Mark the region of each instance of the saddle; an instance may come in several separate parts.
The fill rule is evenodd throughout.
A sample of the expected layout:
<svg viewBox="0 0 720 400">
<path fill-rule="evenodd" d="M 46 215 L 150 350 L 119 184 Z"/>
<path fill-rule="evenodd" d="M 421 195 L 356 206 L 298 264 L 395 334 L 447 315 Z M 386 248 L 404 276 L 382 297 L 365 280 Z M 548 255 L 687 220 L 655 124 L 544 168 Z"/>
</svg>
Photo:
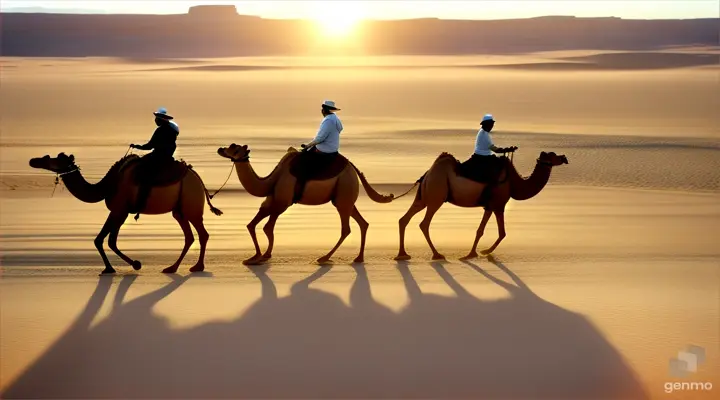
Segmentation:
<svg viewBox="0 0 720 400">
<path fill-rule="evenodd" d="M 497 183 L 506 167 L 507 157 L 504 156 L 500 157 L 472 157 L 464 162 L 460 162 L 456 159 L 456 164 L 455 171 L 457 175 L 479 183 L 484 183 L 492 185 Z"/>
<path fill-rule="evenodd" d="M 486 184 L 486 185 L 477 201 L 477 205 L 485 207 L 487 209 L 494 186 L 500 183 L 501 178 L 507 180 L 507 173 L 504 173 L 507 165 L 507 156 L 500 157 L 472 157 L 461 164 L 457 159 L 456 162 L 455 171 L 457 175 L 476 182 Z M 449 197 L 446 201 L 452 201 Z"/>
<path fill-rule="evenodd" d="M 313 180 L 325 180 L 334 178 L 340 175 L 349 163 L 348 159 L 339 153 L 332 155 L 322 153 L 302 152 L 290 160 L 289 171 L 296 179 L 294 202 L 298 202 L 302 196 L 306 182 Z"/>
<path fill-rule="evenodd" d="M 139 186 L 167 186 L 172 185 L 182 180 L 190 169 L 192 169 L 192 165 L 188 164 L 182 160 L 173 160 L 170 162 L 156 163 L 152 163 L 145 161 L 145 163 L 142 158 L 132 162 L 135 167 L 133 171 L 132 179 L 133 183 Z M 124 166 L 126 169 L 129 165 Z"/>
</svg>

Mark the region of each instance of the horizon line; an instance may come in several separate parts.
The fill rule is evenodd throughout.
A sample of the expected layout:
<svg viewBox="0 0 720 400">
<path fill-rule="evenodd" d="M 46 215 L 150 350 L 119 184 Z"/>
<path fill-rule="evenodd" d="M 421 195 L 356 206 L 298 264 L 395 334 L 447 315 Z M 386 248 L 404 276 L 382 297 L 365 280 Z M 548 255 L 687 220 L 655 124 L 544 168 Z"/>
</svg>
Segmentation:
<svg viewBox="0 0 720 400">
<path fill-rule="evenodd" d="M 367 22 L 380 21 L 384 22 L 389 21 L 439 20 L 442 21 L 498 21 L 527 20 L 549 18 L 582 19 L 586 20 L 609 19 L 623 20 L 630 21 L 634 20 L 647 21 L 671 21 L 716 19 L 720 20 L 720 16 L 695 17 L 681 18 L 633 17 L 607 16 L 586 16 L 568 15 L 548 14 L 535 16 L 507 18 L 447 18 L 431 16 L 420 17 L 380 18 L 374 17 L 364 18 L 360 21 Z M 107 16 L 195 16 L 188 12 L 159 13 L 153 12 L 144 13 L 134 12 L 129 13 L 107 12 L 103 12 L 99 10 L 87 10 L 35 9 L 20 7 L 13 7 L 6 9 L 0 9 L 0 14 L 34 14 L 92 16 L 90 15 Z M 252 14 L 238 14 L 224 15 L 223 17 L 246 17 L 268 20 L 297 21 L 313 21 L 313 18 L 293 17 L 270 17 Z"/>
</svg>

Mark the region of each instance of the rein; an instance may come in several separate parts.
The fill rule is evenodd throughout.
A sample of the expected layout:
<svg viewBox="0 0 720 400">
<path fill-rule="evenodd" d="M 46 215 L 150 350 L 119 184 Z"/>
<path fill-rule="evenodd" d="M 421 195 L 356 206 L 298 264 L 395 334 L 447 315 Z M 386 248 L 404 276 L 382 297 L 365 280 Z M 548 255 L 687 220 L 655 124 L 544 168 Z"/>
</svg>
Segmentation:
<svg viewBox="0 0 720 400">
<path fill-rule="evenodd" d="M 79 167 L 75 166 L 75 168 L 69 171 L 64 172 L 60 173 L 56 173 L 56 176 L 54 182 L 53 190 L 51 194 L 51 198 L 54 197 L 54 194 L 58 185 L 60 181 L 60 177 L 76 172 L 77 172 L 81 169 Z"/>
<path fill-rule="evenodd" d="M 249 156 L 244 156 L 244 157 L 237 159 L 230 159 L 233 163 L 231 166 L 230 170 L 226 179 L 219 189 L 217 189 L 214 193 L 209 195 L 209 198 L 212 199 L 223 189 L 228 182 L 232 174 L 234 167 L 234 163 L 239 162 L 248 162 L 249 160 Z"/>
</svg>

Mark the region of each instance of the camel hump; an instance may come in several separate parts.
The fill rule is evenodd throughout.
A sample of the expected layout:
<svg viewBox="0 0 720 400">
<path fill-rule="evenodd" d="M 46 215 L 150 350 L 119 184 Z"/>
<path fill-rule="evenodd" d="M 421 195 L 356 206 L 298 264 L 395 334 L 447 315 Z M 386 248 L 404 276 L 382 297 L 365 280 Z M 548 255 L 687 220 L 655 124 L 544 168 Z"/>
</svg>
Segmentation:
<svg viewBox="0 0 720 400">
<path fill-rule="evenodd" d="M 188 164 L 182 160 L 172 160 L 172 162 L 157 164 L 151 164 L 145 165 L 141 161 L 133 171 L 133 182 L 137 185 L 166 186 L 174 185 L 183 179 L 189 170 L 192 169 L 192 165 Z"/>
</svg>

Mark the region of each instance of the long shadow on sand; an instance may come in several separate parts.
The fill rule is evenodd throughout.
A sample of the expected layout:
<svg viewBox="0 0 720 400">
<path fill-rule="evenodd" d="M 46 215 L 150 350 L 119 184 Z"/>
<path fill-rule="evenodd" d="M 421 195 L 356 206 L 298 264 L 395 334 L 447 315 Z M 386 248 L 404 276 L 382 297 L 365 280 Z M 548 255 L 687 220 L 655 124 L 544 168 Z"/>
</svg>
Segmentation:
<svg viewBox="0 0 720 400">
<path fill-rule="evenodd" d="M 101 278 L 84 311 L 61 339 L 1 395 L 7 398 L 250 398 L 454 398 L 555 399 L 626 398 L 639 399 L 647 397 L 631 369 L 591 323 L 583 317 L 538 298 L 519 278 L 499 262 L 494 264 L 509 275 L 514 285 L 496 278 L 470 262 L 469 266 L 508 290 L 510 297 L 495 301 L 482 301 L 472 296 L 439 264 L 431 264 L 457 295 L 453 297 L 423 294 L 407 266 L 398 266 L 411 301 L 399 314 L 374 300 L 364 267 L 355 267 L 357 275 L 350 292 L 350 306 L 334 295 L 308 286 L 330 269 L 325 267 L 292 286 L 290 296 L 279 298 L 274 284 L 263 268 L 253 269 L 262 286 L 262 297 L 234 321 L 212 323 L 186 330 L 172 330 L 165 320 L 151 313 L 153 305 L 179 287 L 187 278 L 176 278 L 165 287 L 125 303 L 122 298 L 134 278 L 126 277 L 120 282 L 110 316 L 90 329 L 90 323 L 110 290 L 111 280 Z"/>
</svg>

